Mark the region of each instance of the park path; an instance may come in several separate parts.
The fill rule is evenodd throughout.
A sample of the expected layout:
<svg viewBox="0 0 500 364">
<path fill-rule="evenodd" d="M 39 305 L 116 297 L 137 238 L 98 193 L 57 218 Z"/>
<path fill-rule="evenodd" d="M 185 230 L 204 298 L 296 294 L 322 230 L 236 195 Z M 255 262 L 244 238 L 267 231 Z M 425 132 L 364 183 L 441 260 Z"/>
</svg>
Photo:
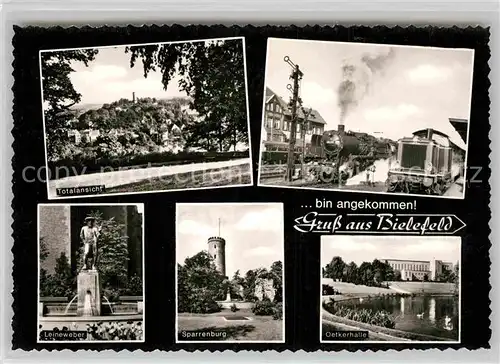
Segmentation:
<svg viewBox="0 0 500 364">
<path fill-rule="evenodd" d="M 394 285 L 389 285 L 389 287 L 390 289 L 402 294 L 411 294 L 411 292 L 404 290 L 398 287 L 392 286 Z"/>
<path fill-rule="evenodd" d="M 251 163 L 251 158 L 245 158 L 226 161 L 167 166 L 144 168 L 140 168 L 125 170 L 100 173 L 85 174 L 77 176 L 67 177 L 56 180 L 49 181 L 49 197 L 56 197 L 56 188 L 65 188 L 89 186 L 99 186 L 103 185 L 107 188 L 130 184 L 146 180 L 179 174 L 196 172 L 214 169 L 247 165 Z"/>
</svg>

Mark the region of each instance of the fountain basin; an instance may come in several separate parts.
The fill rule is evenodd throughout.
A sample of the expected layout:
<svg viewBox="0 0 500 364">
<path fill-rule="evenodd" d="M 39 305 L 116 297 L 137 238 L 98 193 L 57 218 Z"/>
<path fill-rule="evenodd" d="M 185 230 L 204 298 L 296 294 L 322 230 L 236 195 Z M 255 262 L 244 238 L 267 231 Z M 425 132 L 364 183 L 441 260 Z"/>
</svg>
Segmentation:
<svg viewBox="0 0 500 364">
<path fill-rule="evenodd" d="M 131 315 L 135 314 L 140 313 L 140 307 L 142 304 L 142 302 L 136 302 L 134 303 L 128 302 L 124 303 L 109 303 L 111 304 L 104 303 L 101 308 L 102 311 L 101 316 L 127 314 Z M 77 304 L 73 303 L 69 305 L 66 303 L 47 303 L 43 305 L 43 316 L 77 316 Z"/>
<path fill-rule="evenodd" d="M 116 315 L 98 316 L 48 316 L 39 318 L 39 324 L 44 326 L 44 329 L 50 330 L 52 328 L 48 326 L 62 323 L 67 324 L 77 323 L 79 325 L 83 325 L 97 323 L 101 322 L 104 323 L 109 322 L 126 321 L 124 322 L 131 321 L 133 322 L 138 321 L 143 321 L 143 314 L 138 314 L 126 315 L 114 314 Z"/>
</svg>

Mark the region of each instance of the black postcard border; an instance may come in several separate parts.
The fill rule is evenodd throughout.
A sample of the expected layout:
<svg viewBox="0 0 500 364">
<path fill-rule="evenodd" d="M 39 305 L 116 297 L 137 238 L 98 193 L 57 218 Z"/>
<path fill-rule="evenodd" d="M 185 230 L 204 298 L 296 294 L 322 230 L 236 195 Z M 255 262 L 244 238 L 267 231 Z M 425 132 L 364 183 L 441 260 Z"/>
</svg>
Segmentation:
<svg viewBox="0 0 500 364">
<path fill-rule="evenodd" d="M 26 350 L 137 350 L 201 350 L 218 351 L 222 350 L 333 351 L 429 349 L 464 348 L 471 350 L 488 347 L 491 334 L 490 323 L 489 275 L 491 262 L 489 256 L 490 185 L 489 96 L 489 28 L 478 27 L 352 26 L 244 26 L 162 26 L 118 27 L 15 27 L 13 74 L 14 78 L 13 141 L 14 155 L 12 160 L 13 174 L 13 274 L 14 286 L 13 295 L 12 348 Z M 482 183 L 468 184 L 465 199 L 454 201 L 417 197 L 418 213 L 456 213 L 467 225 L 463 232 L 462 263 L 462 289 L 471 293 L 468 297 L 462 291 L 462 344 L 319 344 L 317 311 L 310 312 L 310 307 L 317 307 L 315 297 L 309 302 L 302 298 L 317 296 L 317 268 L 319 252 L 319 235 L 316 240 L 293 230 L 293 219 L 299 216 L 300 205 L 310 204 L 315 197 L 357 200 L 363 199 L 399 201 L 407 197 L 355 193 L 303 191 L 261 187 L 247 187 L 185 192 L 174 192 L 111 197 L 75 198 L 64 203 L 80 203 L 145 202 L 145 255 L 146 303 L 148 331 L 145 344 L 112 343 L 108 344 L 36 344 L 36 337 L 36 255 L 37 203 L 48 203 L 46 184 L 41 182 L 24 183 L 21 175 L 25 166 L 45 166 L 39 78 L 38 50 L 230 37 L 244 35 L 246 44 L 248 91 L 249 96 L 254 178 L 256 182 L 258 162 L 267 37 L 406 45 L 475 48 L 472 105 L 468 157 L 468 166 L 482 166 Z M 174 298 L 167 295 L 173 291 L 175 262 L 171 247 L 175 238 L 175 202 L 285 202 L 285 256 L 286 344 L 175 344 L 172 320 L 175 316 Z M 152 297 L 154 291 L 159 283 L 162 289 L 158 296 Z M 159 258 L 158 265 L 151 262 L 153 256 Z M 158 237 L 162 242 L 147 243 Z"/>
</svg>

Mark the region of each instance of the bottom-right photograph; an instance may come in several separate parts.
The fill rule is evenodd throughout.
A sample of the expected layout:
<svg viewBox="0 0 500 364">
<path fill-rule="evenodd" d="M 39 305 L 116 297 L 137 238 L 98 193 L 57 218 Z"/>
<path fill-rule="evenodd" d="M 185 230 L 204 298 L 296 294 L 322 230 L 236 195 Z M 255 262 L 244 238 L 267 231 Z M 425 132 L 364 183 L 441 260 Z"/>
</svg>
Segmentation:
<svg viewBox="0 0 500 364">
<path fill-rule="evenodd" d="M 321 258 L 320 343 L 353 343 L 357 342 L 404 343 L 460 343 L 461 263 L 461 237 L 369 236 L 336 235 L 338 236 L 321 236 Z"/>
</svg>

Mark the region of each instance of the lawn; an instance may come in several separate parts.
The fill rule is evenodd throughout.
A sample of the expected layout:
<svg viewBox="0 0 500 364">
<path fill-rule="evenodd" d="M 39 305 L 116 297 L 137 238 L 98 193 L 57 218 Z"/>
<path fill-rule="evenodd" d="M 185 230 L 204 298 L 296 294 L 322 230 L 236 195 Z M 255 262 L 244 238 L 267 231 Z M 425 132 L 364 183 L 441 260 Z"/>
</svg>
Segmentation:
<svg viewBox="0 0 500 364">
<path fill-rule="evenodd" d="M 179 189 L 198 188 L 251 184 L 251 173 L 250 164 L 244 164 L 235 166 L 191 172 L 180 173 L 163 177 L 147 179 L 142 181 L 110 188 L 106 188 L 107 193 L 141 192 L 148 191 L 157 191 Z"/>
<path fill-rule="evenodd" d="M 242 309 L 234 313 L 227 309 L 213 314 L 188 314 L 182 313 L 178 315 L 178 339 L 181 341 L 198 340 L 219 340 L 242 341 L 283 341 L 283 320 L 275 320 L 270 316 L 256 316 L 248 309 Z M 195 334 L 210 332 L 217 333 L 216 338 L 186 338 L 183 333 Z M 224 318 L 235 316 L 247 317 L 251 320 L 241 321 L 229 321 Z"/>
</svg>

